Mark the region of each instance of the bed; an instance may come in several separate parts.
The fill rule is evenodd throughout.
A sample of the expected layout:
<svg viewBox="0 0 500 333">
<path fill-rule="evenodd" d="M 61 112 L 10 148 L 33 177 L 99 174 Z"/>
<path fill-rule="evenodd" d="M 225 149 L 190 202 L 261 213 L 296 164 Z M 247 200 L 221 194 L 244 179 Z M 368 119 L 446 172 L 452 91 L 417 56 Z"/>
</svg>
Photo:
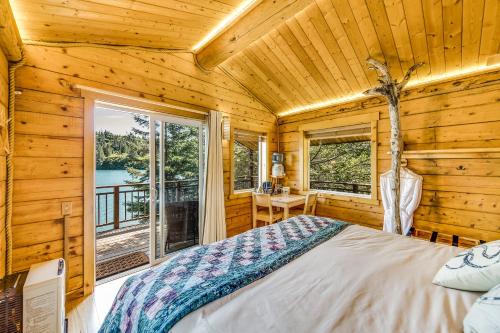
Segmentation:
<svg viewBox="0 0 500 333">
<path fill-rule="evenodd" d="M 314 244 L 305 245 L 306 249 L 290 260 L 285 260 L 271 271 L 247 283 L 240 282 L 234 289 L 180 315 L 172 326 L 165 329 L 175 333 L 198 332 L 426 332 L 461 332 L 463 319 L 480 293 L 460 291 L 437 286 L 431 283 L 433 276 L 446 261 L 461 250 L 455 247 L 436 244 L 318 217 L 299 216 L 272 226 L 273 230 L 287 226 L 302 223 L 322 223 L 330 227 L 330 223 L 338 224 L 334 231 Z M 134 295 L 134 286 L 125 282 L 100 332 L 136 331 L 141 332 L 151 331 L 146 313 L 154 306 L 138 294 Z M 264 227 L 250 232 L 261 233 L 268 231 L 270 227 Z M 129 326 L 124 325 L 124 316 L 130 316 Z M 140 324 L 132 318 L 140 318 L 144 321 Z M 131 279 L 136 285 L 144 282 Z M 126 305 L 121 303 L 128 297 L 129 301 Z M 145 282 L 153 285 L 159 281 Z"/>
</svg>

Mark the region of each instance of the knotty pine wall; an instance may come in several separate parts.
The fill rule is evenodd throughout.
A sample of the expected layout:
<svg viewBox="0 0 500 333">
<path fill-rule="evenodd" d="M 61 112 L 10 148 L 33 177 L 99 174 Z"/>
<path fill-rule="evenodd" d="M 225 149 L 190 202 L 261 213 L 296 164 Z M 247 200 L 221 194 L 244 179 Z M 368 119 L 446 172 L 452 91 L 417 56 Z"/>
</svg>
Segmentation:
<svg viewBox="0 0 500 333">
<path fill-rule="evenodd" d="M 5 251 L 6 247 L 5 230 L 5 213 L 6 167 L 6 153 L 3 148 L 5 143 L 6 137 L 0 137 L 0 253 L 3 255 L 0 255 L 0 279 L 5 275 Z M 8 62 L 3 52 L 0 50 L 0 113 L 5 113 L 5 119 L 7 118 L 8 106 Z"/>
<path fill-rule="evenodd" d="M 79 90 L 74 88 L 74 83 L 204 110 L 213 109 L 221 111 L 230 118 L 232 124 L 256 123 L 265 128 L 275 130 L 275 118 L 262 105 L 230 78 L 218 70 L 210 73 L 203 72 L 194 65 L 191 54 L 166 54 L 133 50 L 116 50 L 90 47 L 62 48 L 26 46 L 27 64 L 17 71 L 16 89 L 23 92 L 17 97 L 15 129 L 15 169 L 13 227 L 14 271 L 26 270 L 33 263 L 62 256 L 63 238 L 61 202 L 71 201 L 73 205 L 70 227 L 69 291 L 79 294 L 83 286 L 83 119 L 83 101 Z M 251 228 L 251 198 L 229 200 L 229 159 L 228 142 L 224 142 L 224 174 L 225 178 L 227 229 L 229 236 Z M 271 150 L 275 149 L 272 143 Z"/>
<path fill-rule="evenodd" d="M 403 92 L 401 107 L 403 136 L 406 150 L 417 150 L 463 148 L 500 147 L 500 71 L 462 78 L 411 89 Z M 420 206 L 414 216 L 414 225 L 419 228 L 487 240 L 500 239 L 500 159 L 448 159 L 408 160 L 408 167 L 424 177 L 422 198 Z M 298 137 L 297 129 L 300 124 L 378 111 L 380 115 L 378 126 L 378 176 L 390 168 L 389 144 L 390 126 L 388 117 L 387 104 L 380 98 L 371 98 L 311 112 L 280 118 L 279 123 L 281 150 L 285 152 L 287 178 L 285 182 L 295 190 L 301 189 L 299 173 Z M 373 205 L 321 198 L 317 210 L 318 215 L 333 217 L 381 229 L 383 223 L 383 204 Z"/>
</svg>

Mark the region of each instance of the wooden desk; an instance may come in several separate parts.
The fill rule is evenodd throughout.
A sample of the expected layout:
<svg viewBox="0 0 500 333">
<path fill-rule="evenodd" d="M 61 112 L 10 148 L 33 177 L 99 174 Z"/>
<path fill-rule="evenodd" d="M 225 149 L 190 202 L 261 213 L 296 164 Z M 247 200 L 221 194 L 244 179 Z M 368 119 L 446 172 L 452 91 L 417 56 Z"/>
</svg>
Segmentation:
<svg viewBox="0 0 500 333">
<path fill-rule="evenodd" d="M 279 195 L 275 195 L 271 196 L 271 200 L 272 206 L 283 208 L 283 219 L 287 219 L 289 214 L 289 210 L 290 208 L 305 204 L 305 202 L 306 196 L 302 195 L 290 194 L 288 196 L 281 194 Z"/>
</svg>

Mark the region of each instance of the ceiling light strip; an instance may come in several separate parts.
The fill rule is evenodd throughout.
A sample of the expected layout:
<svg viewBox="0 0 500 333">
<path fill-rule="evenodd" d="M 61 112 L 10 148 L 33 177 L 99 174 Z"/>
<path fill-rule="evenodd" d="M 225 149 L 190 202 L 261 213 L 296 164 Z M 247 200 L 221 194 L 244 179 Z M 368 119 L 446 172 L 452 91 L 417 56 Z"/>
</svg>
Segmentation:
<svg viewBox="0 0 500 333">
<path fill-rule="evenodd" d="M 495 70 L 500 68 L 500 63 L 488 66 L 484 65 L 470 68 L 460 71 L 456 71 L 449 73 L 442 74 L 434 76 L 421 80 L 414 80 L 409 82 L 406 87 L 411 88 L 447 80 L 454 78 L 487 71 Z M 358 93 L 344 97 L 337 98 L 319 102 L 301 106 L 282 112 L 278 113 L 278 116 L 281 117 L 299 113 L 307 112 L 321 109 L 362 99 L 372 97 L 361 93 Z"/>
<path fill-rule="evenodd" d="M 212 29 L 205 37 L 192 47 L 192 51 L 195 52 L 199 51 L 199 50 L 214 39 L 233 23 L 235 20 L 253 7 L 253 5 L 261 0 L 245 0 L 229 14 Z"/>
</svg>

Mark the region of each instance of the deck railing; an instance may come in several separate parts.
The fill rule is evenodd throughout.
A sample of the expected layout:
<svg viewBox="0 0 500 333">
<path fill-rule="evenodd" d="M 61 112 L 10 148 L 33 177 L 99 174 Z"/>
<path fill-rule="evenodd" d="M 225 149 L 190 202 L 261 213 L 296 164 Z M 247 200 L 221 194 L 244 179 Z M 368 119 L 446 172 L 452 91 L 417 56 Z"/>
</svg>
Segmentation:
<svg viewBox="0 0 500 333">
<path fill-rule="evenodd" d="M 359 194 L 371 194 L 371 184 L 357 183 L 342 182 L 328 181 L 310 181 L 310 189 L 344 192 Z M 258 183 L 258 176 L 253 177 L 240 177 L 235 180 L 234 187 L 235 190 L 248 189 L 257 188 L 259 184 Z"/>
<path fill-rule="evenodd" d="M 140 184 L 122 184 L 110 186 L 96 186 L 96 227 L 102 227 L 99 229 L 104 229 L 108 230 L 110 228 L 101 228 L 111 226 L 115 229 L 119 229 L 119 227 L 127 222 L 146 220 L 149 216 L 149 209 L 147 208 L 149 204 L 149 183 L 142 183 Z"/>
<path fill-rule="evenodd" d="M 310 180 L 310 189 L 333 191 L 350 193 L 359 194 L 371 194 L 371 184 L 355 183 L 344 182 L 326 181 L 322 181 Z"/>
<path fill-rule="evenodd" d="M 259 184 L 258 185 L 259 181 L 258 176 L 248 176 L 246 177 L 239 177 L 235 179 L 234 186 L 234 190 L 253 189 L 257 188 Z"/>
<path fill-rule="evenodd" d="M 135 184 L 120 184 L 108 186 L 96 186 L 96 227 L 98 232 L 120 229 L 132 225 L 139 224 L 148 220 L 149 216 L 149 196 L 150 194 L 149 183 L 139 183 Z M 198 200 L 198 180 L 191 180 L 169 181 L 165 182 L 165 197 L 166 202 L 171 203 Z M 159 188 L 157 183 L 157 189 Z"/>
<path fill-rule="evenodd" d="M 96 227 L 98 232 L 120 229 L 132 225 L 136 225 L 147 221 L 149 217 L 149 196 L 150 194 L 149 183 L 141 183 L 137 184 L 123 184 L 108 186 L 96 186 Z M 166 202 L 172 203 L 198 200 L 198 180 L 182 180 L 180 181 L 165 181 L 165 190 Z M 345 192 L 363 194 L 370 194 L 371 185 L 341 182 L 325 181 L 310 181 L 310 189 L 338 191 Z M 257 184 L 257 179 L 238 179 L 235 184 L 235 188 L 255 188 Z"/>
</svg>

